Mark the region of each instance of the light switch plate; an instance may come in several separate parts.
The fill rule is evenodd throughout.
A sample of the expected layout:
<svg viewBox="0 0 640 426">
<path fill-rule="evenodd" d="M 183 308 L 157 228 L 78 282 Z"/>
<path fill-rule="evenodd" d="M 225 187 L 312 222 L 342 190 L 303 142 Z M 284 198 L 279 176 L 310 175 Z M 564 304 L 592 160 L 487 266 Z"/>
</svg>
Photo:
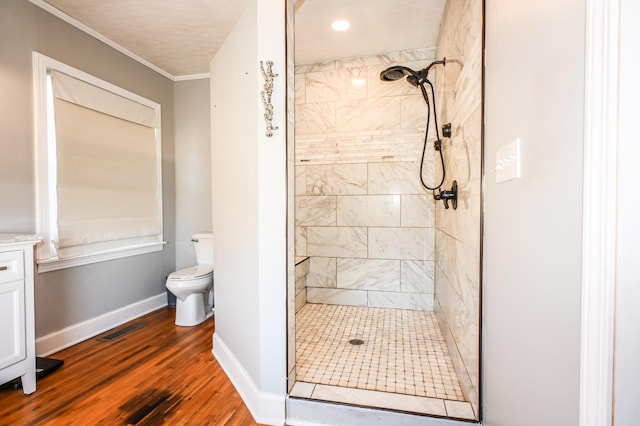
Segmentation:
<svg viewBox="0 0 640 426">
<path fill-rule="evenodd" d="M 518 138 L 499 149 L 496 153 L 496 165 L 495 169 L 496 173 L 496 183 L 499 183 L 515 179 L 521 178 L 521 142 L 520 138 Z"/>
</svg>

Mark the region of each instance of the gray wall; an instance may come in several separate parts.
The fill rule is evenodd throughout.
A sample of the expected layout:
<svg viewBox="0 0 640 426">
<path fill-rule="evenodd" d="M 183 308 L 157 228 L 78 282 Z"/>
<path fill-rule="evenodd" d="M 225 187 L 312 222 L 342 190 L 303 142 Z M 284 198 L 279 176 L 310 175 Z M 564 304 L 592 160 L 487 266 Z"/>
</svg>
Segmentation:
<svg viewBox="0 0 640 426">
<path fill-rule="evenodd" d="M 186 81 L 179 81 L 175 83 L 175 204 L 176 225 L 175 234 L 176 269 L 186 268 L 195 265 L 195 255 L 191 237 L 193 233 L 212 230 L 211 187 L 211 139 L 209 78 Z"/>
<path fill-rule="evenodd" d="M 175 223 L 173 118 L 174 108 L 173 82 L 24 0 L 1 0 L 0 5 L 0 151 L 0 194 L 2 201 L 0 212 L 0 232 L 35 232 L 35 210 L 32 69 L 32 54 L 34 50 L 157 102 L 162 105 L 163 204 L 164 235 L 169 244 L 160 252 L 36 275 L 36 336 L 39 337 L 164 292 L 164 277 L 175 268 L 174 233 Z"/>
<path fill-rule="evenodd" d="M 585 0 L 541 1 L 486 0 L 486 4 L 485 171 L 484 259 L 484 357 L 485 425 L 578 425 L 580 351 L 582 190 L 585 23 Z M 495 184 L 495 151 L 517 137 L 522 137 L 522 179 Z"/>
</svg>

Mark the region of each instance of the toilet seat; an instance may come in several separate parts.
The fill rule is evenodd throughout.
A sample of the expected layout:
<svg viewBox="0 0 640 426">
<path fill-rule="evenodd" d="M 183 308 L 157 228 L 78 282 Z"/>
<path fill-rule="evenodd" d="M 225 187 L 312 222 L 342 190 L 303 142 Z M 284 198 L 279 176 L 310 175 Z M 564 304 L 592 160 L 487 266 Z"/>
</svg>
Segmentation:
<svg viewBox="0 0 640 426">
<path fill-rule="evenodd" d="M 213 268 L 210 266 L 195 266 L 172 272 L 167 278 L 165 286 L 180 300 L 184 301 L 192 294 L 204 292 L 211 289 L 213 284 Z"/>
<path fill-rule="evenodd" d="M 209 266 L 195 266 L 179 270 L 172 273 L 168 276 L 168 279 L 174 281 L 185 281 L 198 279 L 211 276 L 213 275 L 213 267 Z"/>
</svg>

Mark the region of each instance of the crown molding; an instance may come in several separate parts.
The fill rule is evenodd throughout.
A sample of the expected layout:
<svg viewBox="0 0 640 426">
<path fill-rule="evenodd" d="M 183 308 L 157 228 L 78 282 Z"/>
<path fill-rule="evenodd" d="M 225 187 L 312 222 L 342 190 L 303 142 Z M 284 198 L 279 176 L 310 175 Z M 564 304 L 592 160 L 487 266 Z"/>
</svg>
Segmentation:
<svg viewBox="0 0 640 426">
<path fill-rule="evenodd" d="M 207 73 L 203 73 L 201 74 L 186 75 L 178 76 L 174 76 L 174 81 L 183 81 L 192 80 L 205 79 L 209 79 L 211 74 Z"/>
</svg>

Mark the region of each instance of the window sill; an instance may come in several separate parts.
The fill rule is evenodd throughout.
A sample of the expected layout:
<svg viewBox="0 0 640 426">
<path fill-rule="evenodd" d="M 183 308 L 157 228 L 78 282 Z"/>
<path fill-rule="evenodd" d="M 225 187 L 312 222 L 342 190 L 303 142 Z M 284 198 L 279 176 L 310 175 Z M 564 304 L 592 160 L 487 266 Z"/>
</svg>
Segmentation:
<svg viewBox="0 0 640 426">
<path fill-rule="evenodd" d="M 153 243 L 143 244 L 115 249 L 96 253 L 82 255 L 60 259 L 58 258 L 39 259 L 36 261 L 37 265 L 38 273 L 42 273 L 101 262 L 132 256 L 144 254 L 153 252 L 162 251 L 166 242 L 155 242 Z"/>
</svg>

